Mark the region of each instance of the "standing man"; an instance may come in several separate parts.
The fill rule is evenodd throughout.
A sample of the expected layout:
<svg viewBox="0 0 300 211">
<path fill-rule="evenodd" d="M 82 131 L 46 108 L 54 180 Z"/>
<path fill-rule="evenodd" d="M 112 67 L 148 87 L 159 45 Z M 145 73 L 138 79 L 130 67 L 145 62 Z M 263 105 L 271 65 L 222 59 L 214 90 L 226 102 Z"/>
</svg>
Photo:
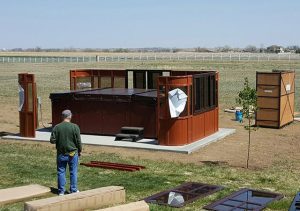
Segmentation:
<svg viewBox="0 0 300 211">
<path fill-rule="evenodd" d="M 77 188 L 77 178 L 78 162 L 78 158 L 82 150 L 81 142 L 80 131 L 79 127 L 75 124 L 71 123 L 72 114 L 70 110 L 64 110 L 62 113 L 62 122 L 58 124 L 53 128 L 50 139 L 50 143 L 56 144 L 57 154 L 57 170 L 58 192 L 59 196 L 64 195 L 65 191 L 66 178 L 65 177 L 66 168 L 67 164 L 69 165 L 70 179 L 70 193 L 75 193 L 80 191 Z"/>
</svg>

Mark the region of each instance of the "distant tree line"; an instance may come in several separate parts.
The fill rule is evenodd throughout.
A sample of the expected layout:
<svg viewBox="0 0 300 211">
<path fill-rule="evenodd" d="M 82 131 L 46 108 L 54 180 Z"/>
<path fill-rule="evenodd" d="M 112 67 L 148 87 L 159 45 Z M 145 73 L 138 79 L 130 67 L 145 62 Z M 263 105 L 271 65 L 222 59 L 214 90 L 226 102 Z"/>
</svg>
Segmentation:
<svg viewBox="0 0 300 211">
<path fill-rule="evenodd" d="M 282 53 L 286 52 L 293 53 L 300 53 L 300 47 L 296 45 L 290 46 L 285 47 L 277 45 L 273 45 L 266 47 L 267 48 L 261 47 L 259 48 L 253 45 L 249 45 L 244 48 L 231 48 L 230 46 L 226 45 L 222 47 L 217 47 L 212 49 L 200 47 L 195 48 L 195 52 L 240 52 L 259 53 Z"/>
<path fill-rule="evenodd" d="M 249 45 L 243 48 L 232 48 L 227 45 L 219 47 L 211 48 L 202 47 L 190 48 L 163 48 L 159 47 L 139 48 L 81 48 L 43 48 L 39 47 L 31 48 L 22 48 L 4 49 L 0 50 L 1 51 L 25 52 L 110 52 L 114 53 L 115 52 L 119 53 L 138 52 L 142 53 L 145 52 L 164 52 L 168 53 L 187 52 L 238 52 L 261 53 L 287 53 L 285 52 L 294 53 L 300 53 L 300 46 L 296 45 L 284 47 L 279 45 L 273 45 L 266 47 L 257 47 L 253 45 Z"/>
</svg>

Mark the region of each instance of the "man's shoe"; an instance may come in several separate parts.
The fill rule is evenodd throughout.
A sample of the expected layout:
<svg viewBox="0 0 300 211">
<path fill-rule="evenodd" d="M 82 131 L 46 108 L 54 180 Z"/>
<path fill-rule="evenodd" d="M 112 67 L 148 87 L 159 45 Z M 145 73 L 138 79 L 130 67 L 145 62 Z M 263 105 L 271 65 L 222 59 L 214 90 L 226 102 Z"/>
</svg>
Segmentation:
<svg viewBox="0 0 300 211">
<path fill-rule="evenodd" d="M 60 193 L 57 195 L 61 196 L 64 196 L 64 193 Z"/>
</svg>

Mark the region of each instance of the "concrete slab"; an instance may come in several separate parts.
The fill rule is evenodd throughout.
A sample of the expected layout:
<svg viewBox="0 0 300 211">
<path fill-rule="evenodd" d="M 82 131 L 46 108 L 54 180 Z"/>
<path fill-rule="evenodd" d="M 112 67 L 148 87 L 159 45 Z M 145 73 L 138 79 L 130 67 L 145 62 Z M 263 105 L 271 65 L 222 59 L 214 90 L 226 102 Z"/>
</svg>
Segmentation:
<svg viewBox="0 0 300 211">
<path fill-rule="evenodd" d="M 294 120 L 296 121 L 300 121 L 300 117 L 295 117 Z"/>
<path fill-rule="evenodd" d="M 115 137 L 113 136 L 86 135 L 82 134 L 81 137 L 83 144 L 92 145 L 104 146 L 129 148 L 140 149 L 152 150 L 173 152 L 189 154 L 211 143 L 219 140 L 224 138 L 229 135 L 235 133 L 236 129 L 220 128 L 218 132 L 211 135 L 193 143 L 187 145 L 181 146 L 164 146 L 158 145 L 158 141 L 155 139 L 143 139 L 137 142 L 114 141 Z M 18 135 L 12 135 L 4 136 L 1 138 L 5 139 L 28 140 L 49 142 L 51 131 L 44 129 L 36 131 L 36 138 L 21 137 Z"/>
<path fill-rule="evenodd" d="M 35 184 L 33 184 L 24 186 L 10 188 L 4 189 L 0 189 L 0 205 L 21 201 L 25 199 L 27 199 L 45 194 L 50 192 L 50 188 L 48 187 L 43 186 Z"/>
</svg>

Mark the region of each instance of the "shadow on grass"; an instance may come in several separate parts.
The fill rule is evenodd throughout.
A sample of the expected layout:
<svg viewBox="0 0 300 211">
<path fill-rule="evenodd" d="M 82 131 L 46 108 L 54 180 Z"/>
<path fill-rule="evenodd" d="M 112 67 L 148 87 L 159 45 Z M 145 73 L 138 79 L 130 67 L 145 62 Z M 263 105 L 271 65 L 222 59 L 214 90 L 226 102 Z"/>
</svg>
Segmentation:
<svg viewBox="0 0 300 211">
<path fill-rule="evenodd" d="M 1 131 L 0 133 L 0 137 L 11 135 L 17 135 L 14 133 L 7 132 L 5 131 Z"/>
<path fill-rule="evenodd" d="M 228 162 L 222 161 L 201 161 L 201 163 L 202 163 L 209 166 L 222 166 L 229 165 Z"/>
<path fill-rule="evenodd" d="M 52 193 L 57 195 L 58 193 L 58 189 L 53 187 L 50 187 L 51 194 Z"/>
</svg>

